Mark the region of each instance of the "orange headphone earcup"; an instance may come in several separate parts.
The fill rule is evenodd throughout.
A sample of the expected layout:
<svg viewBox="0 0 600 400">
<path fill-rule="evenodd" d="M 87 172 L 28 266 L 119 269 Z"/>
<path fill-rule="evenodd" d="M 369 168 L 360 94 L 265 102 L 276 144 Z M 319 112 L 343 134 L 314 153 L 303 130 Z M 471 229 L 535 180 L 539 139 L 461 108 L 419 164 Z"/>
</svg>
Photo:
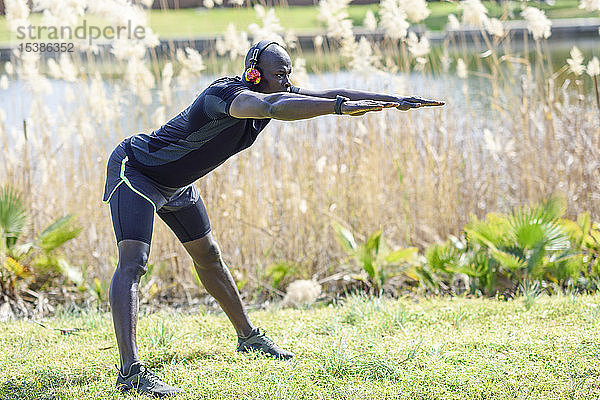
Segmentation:
<svg viewBox="0 0 600 400">
<path fill-rule="evenodd" d="M 244 79 L 248 82 L 254 84 L 259 84 L 261 79 L 261 75 L 259 71 L 255 68 L 248 68 L 244 73 Z"/>
</svg>

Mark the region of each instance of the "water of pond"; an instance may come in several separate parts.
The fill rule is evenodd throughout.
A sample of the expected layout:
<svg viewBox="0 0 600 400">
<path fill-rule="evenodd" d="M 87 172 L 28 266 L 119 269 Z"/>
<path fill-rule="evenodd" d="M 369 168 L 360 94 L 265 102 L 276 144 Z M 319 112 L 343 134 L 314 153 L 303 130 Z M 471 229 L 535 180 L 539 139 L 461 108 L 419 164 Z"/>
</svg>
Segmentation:
<svg viewBox="0 0 600 400">
<path fill-rule="evenodd" d="M 408 76 L 398 75 L 373 75 L 366 79 L 360 74 L 352 72 L 339 72 L 308 76 L 311 88 L 321 88 L 342 87 L 388 93 L 408 93 L 425 97 L 446 99 L 451 98 L 455 101 L 461 101 L 462 92 L 459 88 L 462 82 L 455 77 L 450 76 L 442 78 L 425 77 L 420 74 L 412 74 Z M 37 112 L 32 107 L 31 95 L 28 87 L 22 81 L 11 82 L 0 98 L 0 109 L 4 110 L 6 117 L 5 125 L 7 129 L 22 129 L 23 120 L 30 117 Z M 78 94 L 86 92 L 84 85 L 90 84 L 86 82 L 77 82 L 71 83 L 59 80 L 50 80 L 51 92 L 43 96 L 43 103 L 50 115 L 57 115 L 59 107 L 67 116 L 71 113 L 77 113 L 78 103 Z M 186 107 L 202 89 L 212 82 L 218 76 L 201 76 L 189 87 L 176 87 L 173 91 L 173 107 L 167 110 L 167 117 Z M 132 112 L 128 112 L 128 108 L 133 108 L 132 104 L 136 104 L 136 98 L 131 94 L 125 91 L 122 95 L 124 103 L 120 108 L 119 125 L 123 131 L 136 132 L 149 130 L 148 118 L 140 117 L 132 117 Z M 160 104 L 158 90 L 152 91 L 152 102 L 148 105 L 144 106 L 137 104 L 135 108 L 142 111 L 140 115 L 152 115 Z M 123 85 L 112 81 L 104 81 L 104 87 L 107 97 L 112 97 L 112 93 Z M 75 97 L 71 102 L 67 101 L 67 92 L 76 93 Z"/>
<path fill-rule="evenodd" d="M 333 73 L 309 74 L 308 79 L 313 88 L 343 87 L 389 93 L 399 93 L 439 99 L 458 105 L 465 103 L 465 92 L 471 107 L 476 110 L 480 118 L 485 119 L 490 99 L 489 79 L 471 75 L 466 80 L 468 91 L 464 91 L 465 81 L 450 73 L 439 76 L 424 75 L 420 73 L 404 74 L 366 74 L 354 72 L 343 71 Z M 32 109 L 31 93 L 28 87 L 20 81 L 11 81 L 7 90 L 0 90 L 0 107 L 6 115 L 5 126 L 8 130 L 22 130 L 23 120 L 35 114 L 37 110 Z M 77 113 L 78 103 L 77 94 L 86 92 L 85 87 L 89 82 L 81 81 L 70 83 L 58 80 L 50 80 L 51 92 L 44 96 L 43 103 L 48 109 L 50 115 L 55 115 L 60 107 L 66 114 Z M 152 92 L 152 102 L 146 106 L 135 106 L 142 112 L 136 118 L 126 111 L 136 102 L 134 96 L 126 92 L 122 95 L 124 102 L 119 111 L 119 125 L 122 131 L 132 133 L 150 130 L 157 127 L 149 126 L 149 118 L 140 115 L 153 115 L 159 104 L 158 92 L 155 88 Z M 172 116 L 191 102 L 199 92 L 218 76 L 205 75 L 198 78 L 189 87 L 176 87 L 173 91 L 173 106 L 167 110 L 167 117 Z M 564 60 L 568 55 L 568 50 L 574 45 L 580 47 L 588 59 L 592 54 L 598 55 L 599 50 L 598 41 L 588 39 L 576 40 L 552 43 L 551 57 L 556 68 L 557 60 Z M 106 80 L 103 84 L 107 95 L 111 95 L 115 89 L 122 86 L 118 81 Z M 66 99 L 67 92 L 75 93 L 75 97 L 70 103 Z M 48 129 L 53 129 L 50 121 Z M 514 90 L 520 90 L 516 84 Z M 455 69 L 453 64 L 451 71 Z"/>
</svg>

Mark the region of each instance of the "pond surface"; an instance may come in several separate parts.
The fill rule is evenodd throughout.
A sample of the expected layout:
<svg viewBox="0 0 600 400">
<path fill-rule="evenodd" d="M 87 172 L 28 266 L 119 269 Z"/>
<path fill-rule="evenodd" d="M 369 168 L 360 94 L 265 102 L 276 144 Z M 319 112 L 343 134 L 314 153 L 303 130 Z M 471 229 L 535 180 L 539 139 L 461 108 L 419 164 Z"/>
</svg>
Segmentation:
<svg viewBox="0 0 600 400">
<path fill-rule="evenodd" d="M 342 87 L 388 93 L 412 95 L 444 100 L 449 104 L 459 107 L 468 101 L 470 107 L 475 110 L 478 117 L 484 120 L 490 111 L 490 82 L 488 78 L 470 74 L 466 80 L 459 79 L 455 74 L 455 61 L 447 74 L 435 76 L 420 73 L 402 74 L 379 74 L 342 71 L 332 73 L 308 74 L 309 85 L 314 88 Z M 111 97 L 115 90 L 120 91 L 123 102 L 118 108 L 120 131 L 133 133 L 155 129 L 149 122 L 160 104 L 158 89 L 151 90 L 152 102 L 146 106 L 140 105 L 132 94 L 122 89 L 122 83 L 118 80 L 104 80 L 103 87 L 107 97 Z M 30 89 L 21 81 L 10 81 L 8 89 L 0 91 L 0 108 L 6 115 L 5 126 L 8 131 L 22 131 L 23 120 L 34 116 L 39 110 L 32 109 L 32 95 Z M 51 92 L 43 96 L 43 103 L 50 115 L 58 115 L 59 111 L 67 115 L 77 113 L 82 93 L 88 92 L 90 83 L 85 81 L 69 82 L 49 79 Z M 600 36 L 598 41 L 586 39 L 567 41 L 553 41 L 551 51 L 546 47 L 544 51 L 549 53 L 555 69 L 559 69 L 569 55 L 570 48 L 575 45 L 581 49 L 588 61 L 592 55 L 600 56 Z M 192 85 L 185 87 L 172 87 L 173 100 L 172 105 L 166 111 L 167 119 L 183 109 L 209 84 L 219 76 L 213 75 L 204 75 L 195 79 Z M 531 53 L 535 54 L 535 46 L 531 42 L 530 47 Z M 48 121 L 48 129 L 53 130 L 53 121 Z M 132 115 L 131 109 L 137 109 L 137 115 Z M 432 54 L 440 54 L 439 49 L 434 49 Z M 521 90 L 517 83 L 513 90 Z M 517 75 L 525 72 L 517 70 Z M 589 77 L 585 76 L 584 80 L 589 81 Z M 478 53 L 470 53 L 470 57 Z"/>
</svg>

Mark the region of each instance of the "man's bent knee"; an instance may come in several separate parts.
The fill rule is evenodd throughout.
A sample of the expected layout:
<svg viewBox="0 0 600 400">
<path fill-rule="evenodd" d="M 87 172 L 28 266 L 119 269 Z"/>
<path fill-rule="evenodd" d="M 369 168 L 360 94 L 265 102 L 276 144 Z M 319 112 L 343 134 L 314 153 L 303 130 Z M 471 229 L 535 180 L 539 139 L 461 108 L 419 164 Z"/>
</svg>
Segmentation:
<svg viewBox="0 0 600 400">
<path fill-rule="evenodd" d="M 119 257 L 118 267 L 121 271 L 134 274 L 138 276 L 144 275 L 147 271 L 148 257 L 150 246 L 145 242 L 134 240 L 123 240 L 118 243 Z"/>
<path fill-rule="evenodd" d="M 209 267 L 221 263 L 221 254 L 220 249 L 217 243 L 214 240 L 213 242 L 206 244 L 206 246 L 201 249 L 198 255 L 194 258 L 194 262 L 198 264 L 202 267 L 203 266 Z"/>
<path fill-rule="evenodd" d="M 221 263 L 221 252 L 218 244 L 210 232 L 208 235 L 196 240 L 184 243 L 183 244 L 186 249 L 193 259 L 195 264 L 200 267 L 210 267 Z"/>
</svg>

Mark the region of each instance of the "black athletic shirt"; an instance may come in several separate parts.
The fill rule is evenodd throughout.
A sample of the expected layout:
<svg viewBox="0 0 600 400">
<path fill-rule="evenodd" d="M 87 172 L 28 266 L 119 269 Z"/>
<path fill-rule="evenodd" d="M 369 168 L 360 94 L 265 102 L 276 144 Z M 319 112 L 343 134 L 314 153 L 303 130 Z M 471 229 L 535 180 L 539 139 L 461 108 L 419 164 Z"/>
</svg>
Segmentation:
<svg viewBox="0 0 600 400">
<path fill-rule="evenodd" d="M 252 145 L 258 135 L 266 126 L 271 119 L 240 119 L 232 117 L 229 113 L 230 104 L 238 94 L 249 89 L 238 77 L 233 78 L 225 77 L 215 81 L 199 95 L 191 105 L 161 127 L 150 134 L 138 134 L 124 140 L 125 150 L 132 166 L 157 182 L 168 187 L 184 187 L 210 172 L 230 157 Z"/>
</svg>

